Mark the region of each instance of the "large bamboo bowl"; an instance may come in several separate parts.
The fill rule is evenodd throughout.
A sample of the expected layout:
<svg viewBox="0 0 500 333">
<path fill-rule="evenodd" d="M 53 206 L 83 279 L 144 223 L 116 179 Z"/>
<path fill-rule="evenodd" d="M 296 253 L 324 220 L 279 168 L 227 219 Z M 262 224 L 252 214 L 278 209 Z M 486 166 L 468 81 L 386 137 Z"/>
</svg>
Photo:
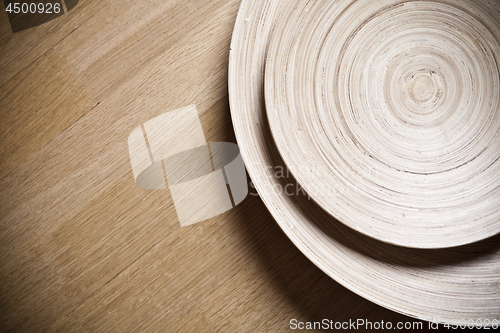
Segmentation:
<svg viewBox="0 0 500 333">
<path fill-rule="evenodd" d="M 466 320 L 475 320 L 479 326 L 500 318 L 500 237 L 495 236 L 473 244 L 447 249 L 412 249 L 391 245 L 363 235 L 339 222 L 305 195 L 287 195 L 286 189 L 295 189 L 297 185 L 293 177 L 284 177 L 281 171 L 286 168 L 274 143 L 268 124 L 264 101 L 264 70 L 270 38 L 280 14 L 294 3 L 290 1 L 262 0 L 243 0 L 235 26 L 230 53 L 229 82 L 231 114 L 237 140 L 249 174 L 263 201 L 280 226 L 292 241 L 307 257 L 327 274 L 354 292 L 376 303 L 393 310 L 413 317 L 431 321 L 454 324 L 462 323 Z"/>
</svg>

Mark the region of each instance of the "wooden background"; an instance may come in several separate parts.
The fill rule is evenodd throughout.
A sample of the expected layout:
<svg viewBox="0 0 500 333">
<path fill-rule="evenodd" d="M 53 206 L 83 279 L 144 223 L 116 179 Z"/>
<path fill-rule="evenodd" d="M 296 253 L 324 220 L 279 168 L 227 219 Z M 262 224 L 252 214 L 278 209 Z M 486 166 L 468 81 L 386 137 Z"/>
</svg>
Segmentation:
<svg viewBox="0 0 500 333">
<path fill-rule="evenodd" d="M 81 0 L 77 7 L 66 15 L 40 26 L 13 34 L 2 2 L 0 21 L 0 330 L 18 332 L 53 331 L 80 331 L 249 332 L 288 332 L 290 320 L 317 321 L 327 318 L 336 321 L 363 318 L 372 321 L 408 321 L 412 320 L 371 303 L 352 293 L 332 280 L 307 260 L 284 235 L 253 190 L 242 204 L 227 213 L 190 227 L 180 228 L 169 191 L 144 190 L 135 185 L 128 154 L 127 137 L 134 128 L 158 115 L 193 103 L 198 108 L 207 141 L 235 141 L 229 113 L 227 82 L 227 67 L 231 35 L 239 4 L 238 0 L 143 0 L 139 1 Z"/>
</svg>

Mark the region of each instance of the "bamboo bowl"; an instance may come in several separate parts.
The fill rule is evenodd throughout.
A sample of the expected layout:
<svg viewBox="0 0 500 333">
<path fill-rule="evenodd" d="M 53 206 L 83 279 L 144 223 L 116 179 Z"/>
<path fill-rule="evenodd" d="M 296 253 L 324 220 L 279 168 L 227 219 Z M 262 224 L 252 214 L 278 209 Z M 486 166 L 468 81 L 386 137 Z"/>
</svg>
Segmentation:
<svg viewBox="0 0 500 333">
<path fill-rule="evenodd" d="M 301 191 L 293 191 L 299 187 L 294 178 L 283 171 L 287 169 L 274 143 L 269 126 L 264 101 L 264 71 L 270 39 L 282 12 L 300 2 L 292 1 L 243 0 L 236 21 L 230 52 L 229 79 L 229 91 L 232 119 L 238 144 L 247 169 L 260 196 L 277 222 L 290 239 L 310 260 L 331 277 L 354 292 L 380 305 L 415 318 L 442 323 L 458 324 L 473 320 L 477 326 L 491 325 L 492 321 L 500 319 L 500 239 L 498 235 L 473 244 L 444 249 L 420 249 L 395 246 L 364 235 L 338 221 Z"/>
<path fill-rule="evenodd" d="M 440 248 L 463 245 L 487 238 L 500 232 L 500 23 L 499 3 L 489 5 L 487 1 L 417 1 L 371 0 L 320 2 L 297 0 L 280 14 L 267 54 L 265 82 L 265 95 L 270 127 L 277 147 L 284 161 L 298 182 L 324 210 L 351 228 L 382 241 L 401 246 L 420 248 Z"/>
</svg>

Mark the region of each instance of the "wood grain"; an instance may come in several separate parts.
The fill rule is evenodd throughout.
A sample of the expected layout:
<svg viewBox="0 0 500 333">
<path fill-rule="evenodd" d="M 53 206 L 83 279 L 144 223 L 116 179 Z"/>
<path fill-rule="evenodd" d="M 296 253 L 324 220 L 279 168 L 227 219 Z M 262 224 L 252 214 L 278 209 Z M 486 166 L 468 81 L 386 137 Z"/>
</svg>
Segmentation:
<svg viewBox="0 0 500 333">
<path fill-rule="evenodd" d="M 2 144 L 0 148 L 0 179 L 6 175 L 28 157 L 60 134 L 91 109 L 98 103 L 91 99 L 81 85 L 75 79 L 64 65 L 55 51 L 49 50 L 26 69 L 22 71 L 0 89 L 0 140 Z"/>
<path fill-rule="evenodd" d="M 157 115 L 196 103 L 207 141 L 235 141 L 228 105 L 227 70 L 231 36 L 239 1 L 160 1 L 113 3 L 82 0 L 72 12 L 45 25 L 13 35 L 1 37 L 13 41 L 0 53 L 7 75 L 0 91 L 14 118 L 7 117 L 3 106 L 0 111 L 11 127 L 2 127 L 2 144 L 28 137 L 10 155 L 15 162 L 1 161 L 12 170 L 0 179 L 0 331 L 119 331 L 221 332 L 289 331 L 289 319 L 309 320 L 363 318 L 398 322 L 412 320 L 369 302 L 347 290 L 322 272 L 300 253 L 283 233 L 255 193 L 230 212 L 191 227 L 180 228 L 169 191 L 144 190 L 135 186 L 128 154 L 127 137 L 134 128 Z M 48 95 L 51 89 L 65 94 Z M 8 32 L 5 19 L 0 29 Z M 37 96 L 26 99 L 22 104 L 22 96 Z"/>
</svg>

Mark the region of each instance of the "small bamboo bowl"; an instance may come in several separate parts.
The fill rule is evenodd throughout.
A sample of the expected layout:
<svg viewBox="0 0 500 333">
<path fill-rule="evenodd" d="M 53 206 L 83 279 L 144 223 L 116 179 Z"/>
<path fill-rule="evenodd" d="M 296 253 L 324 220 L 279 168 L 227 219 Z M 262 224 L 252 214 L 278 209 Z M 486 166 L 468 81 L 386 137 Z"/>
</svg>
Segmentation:
<svg viewBox="0 0 500 333">
<path fill-rule="evenodd" d="M 490 237 L 500 232 L 500 63 L 500 13 L 484 1 L 418 1 L 370 0 L 322 2 L 298 0 L 283 11 L 277 23 L 267 54 L 265 82 L 265 97 L 270 126 L 277 147 L 284 161 L 298 182 L 324 210 L 351 228 L 382 241 L 401 246 L 420 248 L 442 248 L 463 245 Z"/>
</svg>

